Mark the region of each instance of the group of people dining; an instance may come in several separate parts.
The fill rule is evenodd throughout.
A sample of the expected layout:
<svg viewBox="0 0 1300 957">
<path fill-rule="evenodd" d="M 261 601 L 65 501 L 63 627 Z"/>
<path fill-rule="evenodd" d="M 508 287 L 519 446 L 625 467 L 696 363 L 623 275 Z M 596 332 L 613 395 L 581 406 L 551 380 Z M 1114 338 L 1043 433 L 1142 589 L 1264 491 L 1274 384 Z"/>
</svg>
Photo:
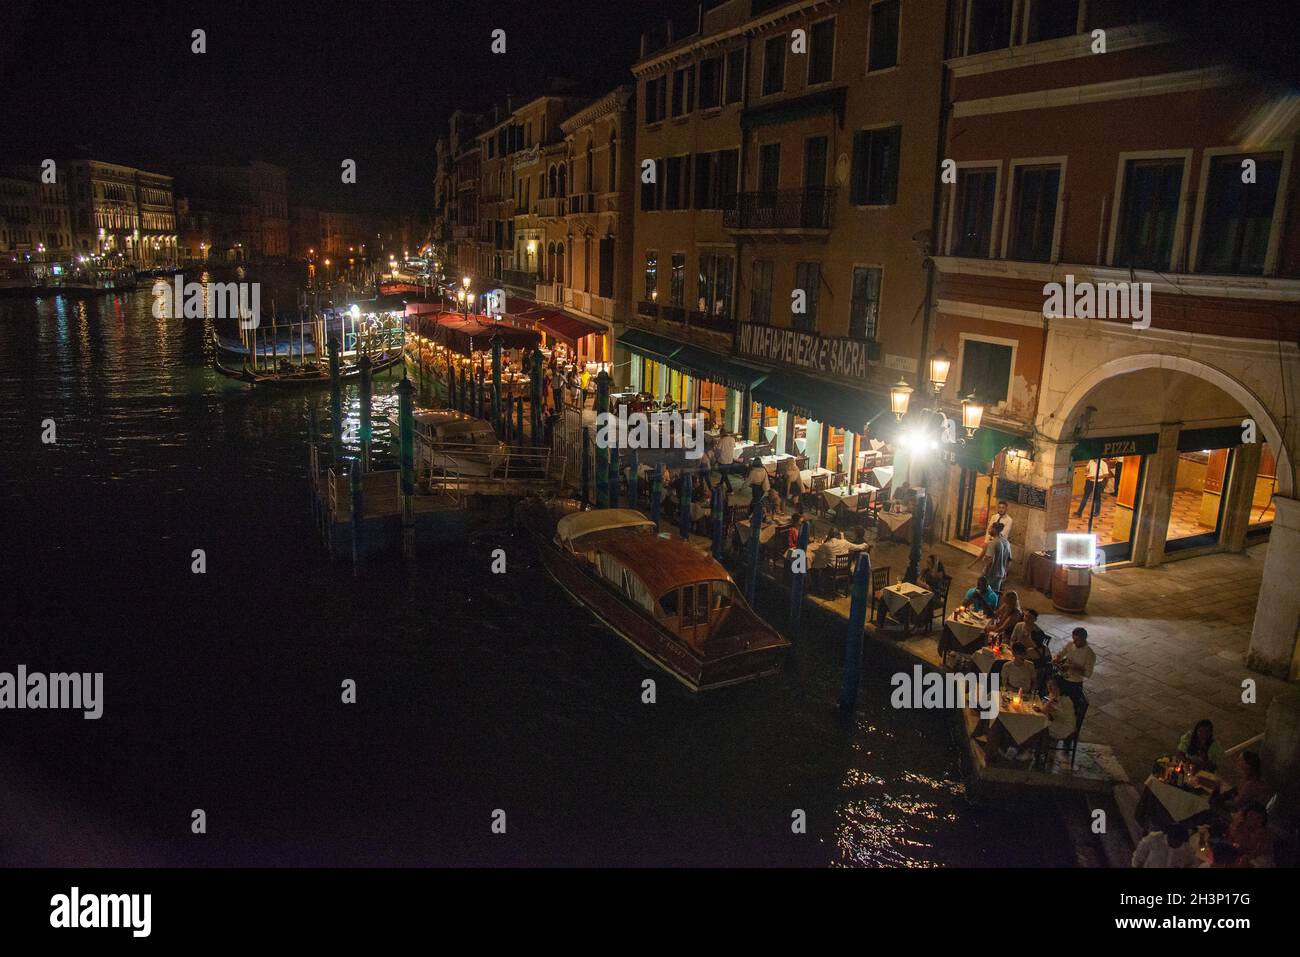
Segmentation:
<svg viewBox="0 0 1300 957">
<path fill-rule="evenodd" d="M 1138 843 L 1131 860 L 1134 868 L 1173 868 L 1208 867 L 1219 868 L 1270 867 L 1276 864 L 1276 842 L 1270 824 L 1270 807 L 1276 790 L 1265 780 L 1260 753 L 1245 749 L 1230 758 L 1216 739 L 1212 721 L 1204 717 L 1179 738 L 1174 757 L 1188 770 L 1213 772 L 1216 781 L 1207 809 L 1180 821 L 1167 820 L 1162 826 L 1155 827 Z M 1225 775 L 1233 776 L 1235 783 L 1226 784 Z M 1151 815 L 1143 813 L 1143 805 L 1139 805 L 1139 818 Z"/>
</svg>

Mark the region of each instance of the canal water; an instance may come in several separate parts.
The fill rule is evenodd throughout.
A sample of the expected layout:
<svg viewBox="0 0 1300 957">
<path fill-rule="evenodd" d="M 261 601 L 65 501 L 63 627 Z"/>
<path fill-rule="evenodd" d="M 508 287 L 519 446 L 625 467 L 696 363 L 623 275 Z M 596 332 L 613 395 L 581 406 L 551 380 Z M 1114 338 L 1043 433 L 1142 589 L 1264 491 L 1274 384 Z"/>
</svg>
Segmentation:
<svg viewBox="0 0 1300 957">
<path fill-rule="evenodd" d="M 325 410 L 326 394 L 255 394 L 211 371 L 210 329 L 203 320 L 156 319 L 147 290 L 83 301 L 0 299 L 0 499 L 5 603 L 0 671 L 104 672 L 103 718 L 85 721 L 78 712 L 0 710 L 0 861 L 7 864 L 569 864 L 891 866 L 1069 864 L 1075 859 L 1056 810 L 1040 797 L 977 804 L 969 800 L 948 722 L 935 713 L 893 711 L 887 677 L 907 662 L 868 642 L 859 718 L 848 728 L 832 719 L 843 638 L 838 629 L 810 629 L 781 677 L 695 697 L 645 667 L 547 579 L 523 536 L 476 540 L 417 567 L 378 564 L 360 577 L 326 560 L 309 518 L 304 433 L 309 404 Z M 377 415 L 391 407 L 393 381 L 379 379 Z M 490 574 L 490 551 L 506 549 L 508 573 Z M 640 701 L 645 677 L 658 677 L 658 703 Z M 344 679 L 356 681 L 356 704 L 340 701 Z M 205 551 L 206 574 L 192 573 L 194 549 Z M 194 810 L 204 811 L 206 834 L 191 833 Z M 807 834 L 792 833 L 794 812 L 806 814 Z M 491 832 L 497 809 L 505 812 L 506 834 Z M 54 420 L 57 442 L 41 442 L 47 419 Z"/>
</svg>

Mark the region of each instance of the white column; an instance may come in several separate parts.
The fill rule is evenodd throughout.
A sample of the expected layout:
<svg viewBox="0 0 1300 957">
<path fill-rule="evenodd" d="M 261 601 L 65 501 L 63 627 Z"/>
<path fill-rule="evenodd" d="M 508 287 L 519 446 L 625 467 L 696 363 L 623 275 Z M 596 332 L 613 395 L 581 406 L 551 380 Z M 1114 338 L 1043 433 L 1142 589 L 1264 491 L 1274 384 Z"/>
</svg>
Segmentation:
<svg viewBox="0 0 1300 957">
<path fill-rule="evenodd" d="M 1247 659 L 1248 666 L 1257 671 L 1291 680 L 1297 678 L 1297 638 L 1300 633 L 1300 590 L 1295 585 L 1300 579 L 1300 500 L 1275 496 L 1273 500 L 1275 511 L 1264 567 Z"/>
</svg>

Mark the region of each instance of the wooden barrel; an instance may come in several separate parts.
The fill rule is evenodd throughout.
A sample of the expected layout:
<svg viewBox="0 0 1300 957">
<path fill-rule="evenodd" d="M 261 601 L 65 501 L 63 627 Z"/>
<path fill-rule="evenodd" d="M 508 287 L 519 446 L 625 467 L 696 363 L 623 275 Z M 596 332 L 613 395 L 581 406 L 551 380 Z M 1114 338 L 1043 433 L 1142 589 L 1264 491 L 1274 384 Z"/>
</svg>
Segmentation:
<svg viewBox="0 0 1300 957">
<path fill-rule="evenodd" d="M 1051 592 L 1051 600 L 1057 610 L 1073 613 L 1084 613 L 1090 593 L 1091 579 L 1091 569 L 1087 567 L 1076 567 L 1057 565 L 1053 574 Z"/>
</svg>

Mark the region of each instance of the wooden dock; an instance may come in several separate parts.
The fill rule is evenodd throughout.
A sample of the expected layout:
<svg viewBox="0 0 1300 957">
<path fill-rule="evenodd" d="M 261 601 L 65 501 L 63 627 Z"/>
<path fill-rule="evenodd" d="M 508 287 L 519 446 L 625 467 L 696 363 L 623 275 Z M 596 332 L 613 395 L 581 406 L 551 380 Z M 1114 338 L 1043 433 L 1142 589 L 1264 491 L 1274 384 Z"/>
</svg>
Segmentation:
<svg viewBox="0 0 1300 957">
<path fill-rule="evenodd" d="M 548 476 L 549 466 L 535 469 L 516 468 L 513 476 L 505 467 L 492 477 L 460 477 L 427 473 L 418 477 L 416 492 L 410 497 L 416 548 L 423 550 L 467 540 L 474 532 L 507 525 L 512 521 L 515 503 L 523 497 L 555 494 L 559 484 Z M 313 443 L 309 455 L 309 478 L 313 519 L 332 558 L 353 557 L 353 499 L 349 460 L 341 470 L 328 463 L 329 450 Z M 382 469 L 362 473 L 362 511 L 360 545 L 363 559 L 401 553 L 404 502 L 400 469 Z M 520 457 L 536 458 L 536 453 L 520 452 Z"/>
</svg>

